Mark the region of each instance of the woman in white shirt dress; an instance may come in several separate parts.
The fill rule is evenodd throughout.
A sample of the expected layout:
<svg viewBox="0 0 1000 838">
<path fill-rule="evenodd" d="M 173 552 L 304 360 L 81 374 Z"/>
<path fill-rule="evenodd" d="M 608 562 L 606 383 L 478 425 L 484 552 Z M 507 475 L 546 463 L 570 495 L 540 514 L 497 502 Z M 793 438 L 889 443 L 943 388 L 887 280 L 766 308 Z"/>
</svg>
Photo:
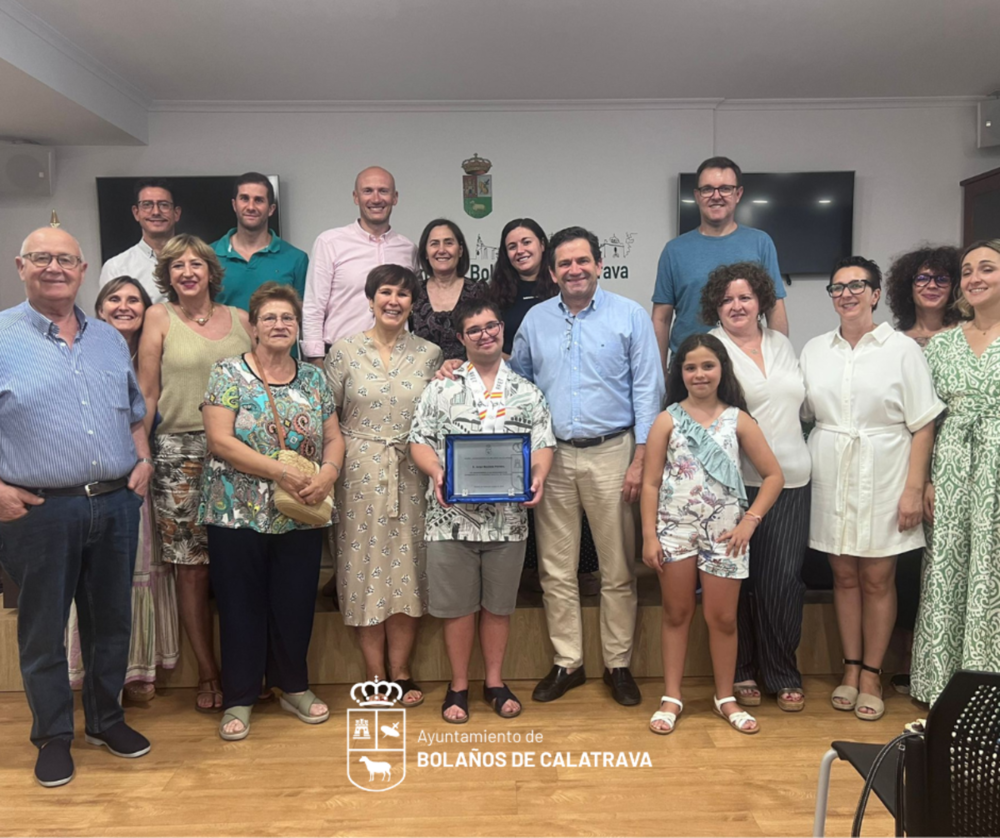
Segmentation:
<svg viewBox="0 0 1000 838">
<path fill-rule="evenodd" d="M 738 617 L 738 652 L 735 692 L 739 704 L 752 707 L 761 703 L 760 677 L 764 691 L 776 695 L 778 706 L 789 713 L 804 709 L 804 691 L 796 657 L 801 635 L 805 586 L 800 576 L 808 542 L 810 494 L 810 458 L 800 423 L 800 412 L 805 396 L 805 386 L 794 349 L 786 336 L 762 325 L 762 320 L 769 317 L 776 303 L 774 281 L 760 263 L 743 262 L 719 267 L 711 274 L 701 296 L 702 318 L 706 324 L 720 324 L 710 332 L 724 344 L 747 401 L 749 413 L 757 421 L 785 476 L 785 486 L 771 510 L 754 533 L 750 543 L 749 577 L 741 587 Z M 762 477 L 744 456 L 741 468 L 750 503 L 761 486 Z"/>
<path fill-rule="evenodd" d="M 916 343 L 887 324 L 876 325 L 872 317 L 881 293 L 881 271 L 875 263 L 861 257 L 849 257 L 836 264 L 827 288 L 841 322 L 840 328 L 807 342 L 800 359 L 807 390 L 804 414 L 817 422 L 808 442 L 812 461 L 812 496 L 809 545 L 828 554 L 834 578 L 834 601 L 844 654 L 845 673 L 831 700 L 835 709 L 851 711 L 861 720 L 877 720 L 885 713 L 881 695 L 881 665 L 895 621 L 896 601 L 894 582 L 897 555 L 923 546 L 922 497 L 934 436 L 933 420 L 944 407 L 936 395 L 927 362 Z"/>
</svg>

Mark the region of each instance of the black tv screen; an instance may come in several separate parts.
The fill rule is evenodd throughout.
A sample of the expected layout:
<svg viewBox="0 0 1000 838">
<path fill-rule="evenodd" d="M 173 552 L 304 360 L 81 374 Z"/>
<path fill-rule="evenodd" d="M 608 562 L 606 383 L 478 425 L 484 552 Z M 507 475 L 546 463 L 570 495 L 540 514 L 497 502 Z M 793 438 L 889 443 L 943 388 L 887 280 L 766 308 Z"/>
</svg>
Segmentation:
<svg viewBox="0 0 1000 838">
<path fill-rule="evenodd" d="M 175 232 L 195 234 L 210 244 L 237 225 L 232 205 L 232 189 L 238 174 L 227 176 L 177 176 L 145 175 L 141 177 L 165 177 L 174 187 L 174 200 L 183 210 Z M 97 177 L 97 185 L 102 263 L 132 246 L 141 238 L 141 231 L 132 214 L 131 208 L 134 202 L 133 190 L 137 177 Z M 278 206 L 268 225 L 280 236 L 280 200 L 278 175 L 267 175 L 273 186 Z"/>
<path fill-rule="evenodd" d="M 743 173 L 744 194 L 736 210 L 736 223 L 768 232 L 775 244 L 782 274 L 827 274 L 837 259 L 852 254 L 854 171 L 833 171 L 828 172 L 772 173 Z M 700 215 L 693 194 L 696 183 L 696 174 L 679 175 L 678 199 L 679 235 L 694 229 L 700 225 Z"/>
</svg>

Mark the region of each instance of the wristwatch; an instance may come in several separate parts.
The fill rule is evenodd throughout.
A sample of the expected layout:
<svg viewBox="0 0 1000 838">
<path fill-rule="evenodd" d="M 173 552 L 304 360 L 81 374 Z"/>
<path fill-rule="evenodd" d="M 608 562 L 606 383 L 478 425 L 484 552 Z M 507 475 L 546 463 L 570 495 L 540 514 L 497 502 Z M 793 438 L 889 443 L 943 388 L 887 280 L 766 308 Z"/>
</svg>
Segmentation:
<svg viewBox="0 0 1000 838">
<path fill-rule="evenodd" d="M 149 464 L 150 466 L 154 466 L 154 462 L 152 459 L 143 457 L 137 460 L 137 464 L 143 463 L 144 464 Z"/>
</svg>

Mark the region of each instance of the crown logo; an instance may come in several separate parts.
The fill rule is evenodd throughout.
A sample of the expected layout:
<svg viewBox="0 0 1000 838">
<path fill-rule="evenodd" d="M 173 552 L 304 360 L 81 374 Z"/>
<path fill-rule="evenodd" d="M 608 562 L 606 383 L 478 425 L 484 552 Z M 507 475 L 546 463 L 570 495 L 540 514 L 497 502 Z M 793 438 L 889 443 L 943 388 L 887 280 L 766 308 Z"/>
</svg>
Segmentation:
<svg viewBox="0 0 1000 838">
<path fill-rule="evenodd" d="M 462 162 L 462 167 L 467 175 L 481 175 L 488 172 L 493 164 L 487 159 L 479 157 L 478 154 L 474 154 L 472 158 L 467 159 Z"/>
<path fill-rule="evenodd" d="M 373 680 L 356 683 L 352 688 L 350 694 L 352 699 L 361 707 L 392 707 L 403 698 L 403 691 L 399 684 L 383 680 L 376 676 Z M 385 698 L 376 698 L 383 695 Z"/>
</svg>

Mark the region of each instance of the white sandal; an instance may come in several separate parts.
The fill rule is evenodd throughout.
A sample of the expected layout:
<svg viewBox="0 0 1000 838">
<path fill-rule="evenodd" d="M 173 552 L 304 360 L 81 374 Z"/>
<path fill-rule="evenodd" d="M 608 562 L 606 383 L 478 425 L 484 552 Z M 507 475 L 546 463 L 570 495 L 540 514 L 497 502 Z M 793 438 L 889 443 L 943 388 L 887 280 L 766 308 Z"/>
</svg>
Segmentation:
<svg viewBox="0 0 1000 838">
<path fill-rule="evenodd" d="M 659 735 L 667 735 L 671 733 L 675 730 L 677 718 L 683 710 L 683 703 L 678 699 L 672 698 L 664 695 L 661 699 L 661 705 L 665 702 L 676 704 L 678 708 L 677 713 L 657 710 L 651 717 L 649 727 L 652 732 Z M 669 729 L 662 729 L 653 727 L 653 723 L 657 721 L 661 721 L 670 725 Z"/>
<path fill-rule="evenodd" d="M 744 711 L 740 711 L 728 716 L 722 711 L 722 705 L 732 702 L 736 703 L 735 695 L 719 699 L 713 696 L 713 700 L 715 712 L 724 719 L 736 730 L 741 733 L 749 735 L 759 733 L 760 727 L 758 726 L 748 730 L 745 726 L 748 722 L 752 722 L 756 724 L 756 719 L 751 715 Z"/>
</svg>

